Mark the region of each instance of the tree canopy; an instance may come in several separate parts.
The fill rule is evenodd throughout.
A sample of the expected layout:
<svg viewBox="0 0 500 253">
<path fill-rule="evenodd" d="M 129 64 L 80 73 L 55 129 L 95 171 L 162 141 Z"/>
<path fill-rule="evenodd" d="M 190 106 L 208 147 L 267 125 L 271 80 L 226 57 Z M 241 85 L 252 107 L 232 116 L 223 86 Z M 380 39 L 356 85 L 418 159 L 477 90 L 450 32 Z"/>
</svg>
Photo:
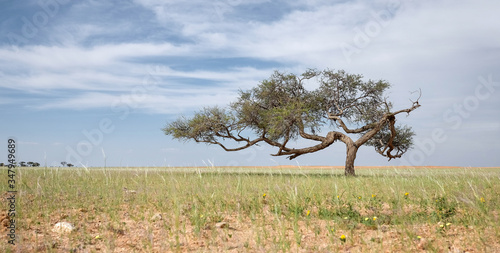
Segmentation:
<svg viewBox="0 0 500 253">
<path fill-rule="evenodd" d="M 255 88 L 245 91 L 240 91 L 238 99 L 226 108 L 216 107 L 207 107 L 196 113 L 191 118 L 181 117 L 165 126 L 164 133 L 176 139 L 187 141 L 192 140 L 221 146 L 225 151 L 236 151 L 244 149 L 261 142 L 266 143 L 279 149 L 273 156 L 286 156 L 290 159 L 326 148 L 338 140 L 346 144 L 347 151 L 345 175 L 355 175 L 354 162 L 358 148 L 362 145 L 373 146 L 377 152 L 390 160 L 401 157 L 412 145 L 413 132 L 409 126 L 396 126 L 396 114 L 409 113 L 420 106 L 418 99 L 405 109 L 394 111 L 391 104 L 384 95 L 390 87 L 389 83 L 383 80 L 374 81 L 372 80 L 364 81 L 361 75 L 349 74 L 342 70 L 337 71 L 329 70 L 319 71 L 310 69 L 300 75 L 279 72 L 275 71 L 269 79 L 264 80 Z M 293 141 L 300 138 L 316 141 L 317 144 L 309 147 L 295 148 L 291 147 Z M 311 79 L 319 81 L 319 88 L 309 91 L 304 88 L 304 82 Z M 230 140 L 241 144 L 233 148 L 226 147 L 225 140 Z M 326 127 L 332 129 L 323 136 L 318 134 Z M 254 132 L 254 137 L 250 138 L 242 133 Z M 354 135 L 360 137 L 354 141 L 349 135 Z"/>
</svg>

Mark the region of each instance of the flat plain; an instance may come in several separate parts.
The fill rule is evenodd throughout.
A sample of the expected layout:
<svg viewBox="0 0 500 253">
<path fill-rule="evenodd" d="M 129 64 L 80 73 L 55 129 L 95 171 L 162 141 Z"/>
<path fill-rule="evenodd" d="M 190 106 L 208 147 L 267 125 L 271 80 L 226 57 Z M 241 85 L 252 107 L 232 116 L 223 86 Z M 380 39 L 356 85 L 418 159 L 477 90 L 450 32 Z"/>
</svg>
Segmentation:
<svg viewBox="0 0 500 253">
<path fill-rule="evenodd" d="M 8 218 L 7 183 L 0 185 L 3 194 L 0 209 L 1 235 L 0 252 L 6 252 L 419 252 L 500 252 L 500 168 L 408 167 L 356 167 L 357 177 L 344 177 L 342 167 L 304 167 L 283 166 L 277 167 L 131 168 L 16 168 L 16 246 L 8 245 Z M 75 227 L 71 232 L 54 231 L 54 226 L 59 222 L 69 222 Z M 2 175 L 7 175 L 6 168 L 1 168 Z"/>
</svg>

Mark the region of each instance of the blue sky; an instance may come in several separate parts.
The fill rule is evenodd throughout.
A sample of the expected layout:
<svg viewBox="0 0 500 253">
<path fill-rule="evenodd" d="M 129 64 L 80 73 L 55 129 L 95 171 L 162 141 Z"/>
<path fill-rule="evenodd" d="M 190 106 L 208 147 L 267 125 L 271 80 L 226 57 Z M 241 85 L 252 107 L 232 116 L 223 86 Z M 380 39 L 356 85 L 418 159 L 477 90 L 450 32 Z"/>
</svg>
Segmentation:
<svg viewBox="0 0 500 253">
<path fill-rule="evenodd" d="M 12 136 L 19 141 L 18 154 L 20 161 L 34 161 L 49 165 L 59 165 L 62 160 L 89 166 L 103 166 L 105 159 L 108 166 L 203 166 L 212 164 L 220 166 L 257 165 L 344 165 L 345 149 L 341 142 L 319 152 L 303 156 L 291 161 L 269 155 L 277 150 L 266 146 L 255 147 L 238 152 L 228 153 L 218 147 L 173 140 L 160 131 L 166 123 L 182 115 L 189 116 L 204 106 L 227 105 L 238 96 L 238 90 L 250 89 L 277 70 L 299 74 L 308 68 L 326 69 L 343 69 L 351 73 L 363 74 L 366 79 L 385 79 L 393 85 L 389 95 L 396 109 L 410 107 L 411 91 L 422 89 L 421 107 L 408 117 L 398 117 L 398 123 L 412 125 L 417 135 L 415 148 L 402 159 L 388 162 L 370 147 L 360 148 L 355 165 L 396 165 L 500 166 L 500 25 L 497 16 L 500 5 L 499 1 L 426 1 L 381 0 L 373 1 L 280 1 L 258 0 L 182 1 L 178 0 L 90 1 L 48 0 L 36 1 L 1 0 L 0 5 L 0 137 L 5 143 L 0 146 L 0 162 L 5 162 L 7 139 Z M 310 145 L 307 141 L 299 140 L 293 145 L 300 147 Z M 315 89 L 315 82 L 309 82 L 306 88 Z"/>
</svg>

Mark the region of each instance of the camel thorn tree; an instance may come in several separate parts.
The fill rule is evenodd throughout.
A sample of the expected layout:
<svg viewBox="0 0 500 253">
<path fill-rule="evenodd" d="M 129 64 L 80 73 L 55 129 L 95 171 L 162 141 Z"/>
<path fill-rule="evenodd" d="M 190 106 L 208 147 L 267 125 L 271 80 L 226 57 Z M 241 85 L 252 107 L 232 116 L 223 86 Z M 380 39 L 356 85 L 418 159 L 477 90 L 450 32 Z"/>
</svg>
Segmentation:
<svg viewBox="0 0 500 253">
<path fill-rule="evenodd" d="M 355 176 L 354 163 L 358 149 L 363 145 L 373 146 L 377 152 L 390 160 L 401 157 L 412 145 L 413 132 L 409 126 L 396 126 L 396 116 L 404 113 L 408 114 L 420 106 L 418 99 L 411 102 L 411 107 L 394 111 L 383 93 L 391 86 L 387 81 L 363 81 L 361 75 L 349 74 L 342 70 L 337 71 L 329 70 L 319 71 L 311 69 L 299 76 L 276 71 L 269 79 L 263 81 L 256 87 L 247 91 L 240 91 L 239 98 L 225 109 L 218 107 L 205 108 L 190 118 L 181 117 L 175 121 L 168 123 L 163 130 L 165 134 L 184 141 L 192 140 L 221 146 L 225 151 L 238 151 L 260 143 L 266 143 L 279 149 L 273 156 L 286 156 L 290 159 L 327 148 L 336 141 L 342 141 L 346 146 L 345 176 Z M 298 137 L 317 142 L 317 144 L 308 147 L 296 148 L 290 146 Z M 319 82 L 319 88 L 309 91 L 304 88 L 304 80 L 314 79 Z M 242 144 L 233 148 L 226 147 L 226 139 Z M 323 136 L 318 133 L 325 127 L 332 129 Z M 353 140 L 350 136 L 358 136 L 358 140 Z M 247 137 L 252 134 L 253 138 Z"/>
</svg>

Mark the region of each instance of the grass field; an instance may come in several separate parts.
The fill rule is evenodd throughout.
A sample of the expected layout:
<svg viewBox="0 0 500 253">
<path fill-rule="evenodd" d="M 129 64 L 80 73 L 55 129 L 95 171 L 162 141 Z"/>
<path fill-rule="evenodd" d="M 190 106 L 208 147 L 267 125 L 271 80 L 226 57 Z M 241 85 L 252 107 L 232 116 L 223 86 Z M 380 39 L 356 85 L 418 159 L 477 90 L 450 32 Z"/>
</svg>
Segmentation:
<svg viewBox="0 0 500 253">
<path fill-rule="evenodd" d="M 17 238 L 16 246 L 7 245 L 7 221 L 2 221 L 0 252 L 204 252 L 222 251 L 243 252 L 467 252 L 500 252 L 500 168 L 391 168 L 357 169 L 357 177 L 343 177 L 343 169 L 307 168 L 127 168 L 52 168 L 18 169 L 16 177 L 18 194 L 16 205 Z M 75 231 L 60 234 L 52 231 L 53 226 L 62 220 L 75 225 Z M 8 207 L 7 183 L 0 184 L 2 192 L 1 216 L 5 217 Z M 6 167 L 0 170 L 7 181 Z"/>
</svg>

